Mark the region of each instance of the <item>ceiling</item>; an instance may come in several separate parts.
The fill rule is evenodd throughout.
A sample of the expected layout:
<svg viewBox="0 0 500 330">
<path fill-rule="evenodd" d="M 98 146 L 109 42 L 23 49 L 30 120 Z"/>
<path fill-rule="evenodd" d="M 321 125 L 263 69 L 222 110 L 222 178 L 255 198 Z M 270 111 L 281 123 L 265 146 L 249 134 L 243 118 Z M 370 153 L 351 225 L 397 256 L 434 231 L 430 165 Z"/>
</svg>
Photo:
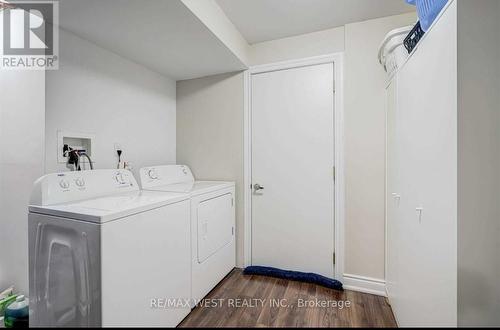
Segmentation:
<svg viewBox="0 0 500 330">
<path fill-rule="evenodd" d="M 355 22 L 414 11 L 415 7 L 406 4 L 404 0 L 216 0 L 219 5 L 231 21 L 250 44 L 308 33 L 336 27 Z"/>
<path fill-rule="evenodd" d="M 79 36 L 153 70 L 177 80 L 181 80 L 211 75 L 219 73 L 242 70 L 247 67 L 179 0 L 139 0 L 61 0 L 60 5 L 60 11 L 59 18 L 61 27 Z"/>
<path fill-rule="evenodd" d="M 245 63 L 225 44 L 180 0 L 60 0 L 59 5 L 59 19 L 61 27 L 81 37 L 146 67 L 177 80 L 182 80 L 247 69 Z M 215 0 L 223 11 L 250 44 L 312 32 L 374 18 L 414 11 L 414 7 L 405 4 L 403 0 Z"/>
</svg>

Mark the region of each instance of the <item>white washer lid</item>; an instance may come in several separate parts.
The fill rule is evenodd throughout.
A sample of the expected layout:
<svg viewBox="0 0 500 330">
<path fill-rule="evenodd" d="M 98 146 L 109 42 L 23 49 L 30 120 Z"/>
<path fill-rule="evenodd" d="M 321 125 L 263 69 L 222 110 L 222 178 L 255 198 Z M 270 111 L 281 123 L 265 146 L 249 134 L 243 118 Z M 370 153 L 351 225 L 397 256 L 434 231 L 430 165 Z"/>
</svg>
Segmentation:
<svg viewBox="0 0 500 330">
<path fill-rule="evenodd" d="M 136 191 L 126 193 L 106 196 L 85 200 L 75 202 L 43 206 L 29 205 L 29 211 L 35 213 L 97 223 L 103 223 L 136 214 L 181 201 L 189 199 L 189 195 L 180 193 L 152 191 Z"/>
<path fill-rule="evenodd" d="M 156 191 L 186 193 L 190 194 L 191 196 L 195 196 L 235 186 L 235 182 L 217 181 L 195 181 L 193 182 L 189 182 L 173 184 L 160 186 L 156 186 L 147 188 L 147 190 Z"/>
</svg>

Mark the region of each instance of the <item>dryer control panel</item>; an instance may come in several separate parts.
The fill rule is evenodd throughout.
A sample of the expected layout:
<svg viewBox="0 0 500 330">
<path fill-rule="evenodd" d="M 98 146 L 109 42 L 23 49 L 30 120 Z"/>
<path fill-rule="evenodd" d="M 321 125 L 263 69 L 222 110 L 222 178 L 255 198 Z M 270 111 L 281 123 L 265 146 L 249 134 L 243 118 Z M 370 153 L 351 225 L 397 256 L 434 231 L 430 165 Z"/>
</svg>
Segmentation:
<svg viewBox="0 0 500 330">
<path fill-rule="evenodd" d="M 194 177 L 189 167 L 185 165 L 165 165 L 161 166 L 144 167 L 140 169 L 140 177 L 141 185 L 143 189 L 167 185 L 183 183 L 194 183 Z"/>
<path fill-rule="evenodd" d="M 57 204 L 93 198 L 122 192 L 139 191 L 139 187 L 134 177 L 130 171 L 122 169 L 103 169 L 99 170 L 79 171 L 48 174 L 40 178 L 34 183 L 34 187 L 29 204 L 40 206 Z"/>
</svg>

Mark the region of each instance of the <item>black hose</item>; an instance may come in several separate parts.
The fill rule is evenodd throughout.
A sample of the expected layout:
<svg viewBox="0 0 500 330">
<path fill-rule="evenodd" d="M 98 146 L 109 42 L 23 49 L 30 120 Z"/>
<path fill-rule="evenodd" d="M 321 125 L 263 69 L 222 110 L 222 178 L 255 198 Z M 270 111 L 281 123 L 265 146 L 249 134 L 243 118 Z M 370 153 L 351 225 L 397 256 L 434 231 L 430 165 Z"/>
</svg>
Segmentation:
<svg viewBox="0 0 500 330">
<path fill-rule="evenodd" d="M 88 159 L 90 168 L 91 170 L 95 169 L 93 167 L 93 163 L 91 159 L 86 153 L 82 152 L 81 152 L 77 154 L 79 155 L 79 157 L 84 156 Z M 80 166 L 80 162 L 78 157 L 78 171 L 79 170 L 81 170 Z"/>
</svg>

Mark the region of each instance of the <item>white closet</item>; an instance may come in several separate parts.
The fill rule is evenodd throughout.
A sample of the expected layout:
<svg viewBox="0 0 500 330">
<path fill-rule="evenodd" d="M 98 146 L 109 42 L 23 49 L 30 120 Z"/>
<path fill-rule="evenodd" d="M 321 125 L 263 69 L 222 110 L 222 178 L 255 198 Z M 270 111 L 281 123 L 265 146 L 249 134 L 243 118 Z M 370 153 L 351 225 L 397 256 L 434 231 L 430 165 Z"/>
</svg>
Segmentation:
<svg viewBox="0 0 500 330">
<path fill-rule="evenodd" d="M 494 247 L 500 248 L 500 184 L 500 103 L 500 37 L 500 0 L 453 0 L 447 7 L 407 61 L 387 86 L 387 194 L 386 198 L 387 238 L 386 279 L 388 296 L 399 326 L 431 326 L 482 325 L 500 324 L 500 251 Z M 483 249 L 477 249 L 483 240 L 489 241 Z M 496 204 L 489 196 L 497 196 Z"/>
</svg>

